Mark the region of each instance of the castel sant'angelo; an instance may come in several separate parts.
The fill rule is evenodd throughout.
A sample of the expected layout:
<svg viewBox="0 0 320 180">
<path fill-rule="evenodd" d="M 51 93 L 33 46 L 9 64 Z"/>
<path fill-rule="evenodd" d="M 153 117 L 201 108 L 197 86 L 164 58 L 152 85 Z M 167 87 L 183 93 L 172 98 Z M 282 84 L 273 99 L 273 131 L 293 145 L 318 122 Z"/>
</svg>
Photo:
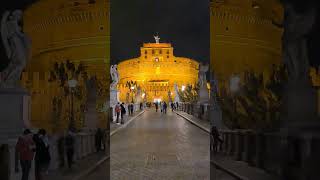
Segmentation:
<svg viewBox="0 0 320 180">
<path fill-rule="evenodd" d="M 73 112 L 74 124 L 77 129 L 83 128 L 85 126 L 92 126 L 88 128 L 102 127 L 106 125 L 105 115 L 99 112 L 104 103 L 108 98 L 108 90 L 110 54 L 110 20 L 109 1 L 103 0 L 41 0 L 36 2 L 27 8 L 24 13 L 24 31 L 32 40 L 32 56 L 28 63 L 26 70 L 22 78 L 22 84 L 28 89 L 32 95 L 32 102 L 31 122 L 34 127 L 41 128 L 45 128 L 50 131 L 59 131 L 67 128 L 70 121 L 70 112 Z M 77 92 L 81 92 L 81 98 L 73 98 L 74 104 L 70 105 L 70 92 L 67 96 L 65 92 L 66 84 L 62 88 L 59 77 L 54 81 L 49 82 L 55 64 L 67 63 L 67 61 L 77 66 L 81 64 L 88 78 L 94 78 L 97 86 L 95 93 L 98 97 L 93 111 L 99 120 L 93 124 L 86 121 L 85 112 L 91 111 L 87 106 L 87 87 L 82 76 L 77 77 L 78 84 L 78 88 Z M 69 73 L 66 80 L 73 78 Z"/>
</svg>

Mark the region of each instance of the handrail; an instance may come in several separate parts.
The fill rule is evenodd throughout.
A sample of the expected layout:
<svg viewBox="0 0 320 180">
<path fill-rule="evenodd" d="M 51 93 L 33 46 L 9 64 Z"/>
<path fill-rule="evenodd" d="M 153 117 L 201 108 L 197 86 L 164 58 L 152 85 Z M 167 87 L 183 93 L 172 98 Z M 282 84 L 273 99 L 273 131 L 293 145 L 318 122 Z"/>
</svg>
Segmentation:
<svg viewBox="0 0 320 180">
<path fill-rule="evenodd" d="M 242 176 L 230 170 L 229 170 L 216 162 L 214 160 L 210 160 L 210 164 L 211 162 L 217 169 L 221 170 L 231 176 L 237 180 L 250 180 L 249 178 L 245 177 Z"/>
</svg>

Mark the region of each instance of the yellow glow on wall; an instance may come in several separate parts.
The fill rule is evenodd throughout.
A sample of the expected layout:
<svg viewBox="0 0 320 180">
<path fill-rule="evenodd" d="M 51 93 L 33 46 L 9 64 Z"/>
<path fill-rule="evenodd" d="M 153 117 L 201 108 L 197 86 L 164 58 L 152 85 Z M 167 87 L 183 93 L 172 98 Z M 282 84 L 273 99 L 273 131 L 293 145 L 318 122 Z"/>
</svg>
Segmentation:
<svg viewBox="0 0 320 180">
<path fill-rule="evenodd" d="M 156 70 L 156 75 L 160 75 L 160 67 L 157 67 Z"/>
</svg>

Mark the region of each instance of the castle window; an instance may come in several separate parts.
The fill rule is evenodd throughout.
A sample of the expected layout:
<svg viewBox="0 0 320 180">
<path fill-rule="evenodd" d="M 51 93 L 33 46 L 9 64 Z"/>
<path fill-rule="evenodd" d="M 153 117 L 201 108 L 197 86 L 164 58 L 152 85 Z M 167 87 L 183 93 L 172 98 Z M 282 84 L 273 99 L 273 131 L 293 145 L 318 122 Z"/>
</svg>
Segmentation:
<svg viewBox="0 0 320 180">
<path fill-rule="evenodd" d="M 152 50 L 152 54 L 155 54 L 155 50 Z"/>
<path fill-rule="evenodd" d="M 147 56 L 145 56 L 145 59 L 147 59 Z"/>
<path fill-rule="evenodd" d="M 96 0 L 89 0 L 88 3 L 91 4 L 95 4 L 96 2 Z"/>
<path fill-rule="evenodd" d="M 145 50 L 145 54 L 147 54 L 147 50 Z"/>
<path fill-rule="evenodd" d="M 74 6 L 79 6 L 81 4 L 78 2 L 74 2 Z"/>
<path fill-rule="evenodd" d="M 171 57 L 167 56 L 168 59 Z"/>
<path fill-rule="evenodd" d="M 162 54 L 162 50 L 159 50 L 159 54 Z"/>
<path fill-rule="evenodd" d="M 167 54 L 169 54 L 169 50 L 168 49 Z"/>
</svg>

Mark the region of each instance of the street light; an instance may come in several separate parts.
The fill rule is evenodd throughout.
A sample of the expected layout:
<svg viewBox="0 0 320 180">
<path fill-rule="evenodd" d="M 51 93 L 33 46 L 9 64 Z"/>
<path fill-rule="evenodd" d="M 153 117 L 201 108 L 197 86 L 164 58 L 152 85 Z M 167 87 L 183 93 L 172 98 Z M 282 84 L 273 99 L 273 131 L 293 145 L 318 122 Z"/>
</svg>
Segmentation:
<svg viewBox="0 0 320 180">
<path fill-rule="evenodd" d="M 182 86 L 181 90 L 184 91 L 186 87 L 187 86 L 182 85 Z"/>
<path fill-rule="evenodd" d="M 75 87 L 76 89 L 78 82 L 78 81 L 74 79 L 72 79 L 68 81 L 68 87 L 70 88 L 71 96 L 71 102 L 70 117 L 70 123 L 69 127 L 70 129 L 74 128 L 74 110 L 73 105 L 74 107 L 73 103 L 74 89 Z"/>
</svg>

